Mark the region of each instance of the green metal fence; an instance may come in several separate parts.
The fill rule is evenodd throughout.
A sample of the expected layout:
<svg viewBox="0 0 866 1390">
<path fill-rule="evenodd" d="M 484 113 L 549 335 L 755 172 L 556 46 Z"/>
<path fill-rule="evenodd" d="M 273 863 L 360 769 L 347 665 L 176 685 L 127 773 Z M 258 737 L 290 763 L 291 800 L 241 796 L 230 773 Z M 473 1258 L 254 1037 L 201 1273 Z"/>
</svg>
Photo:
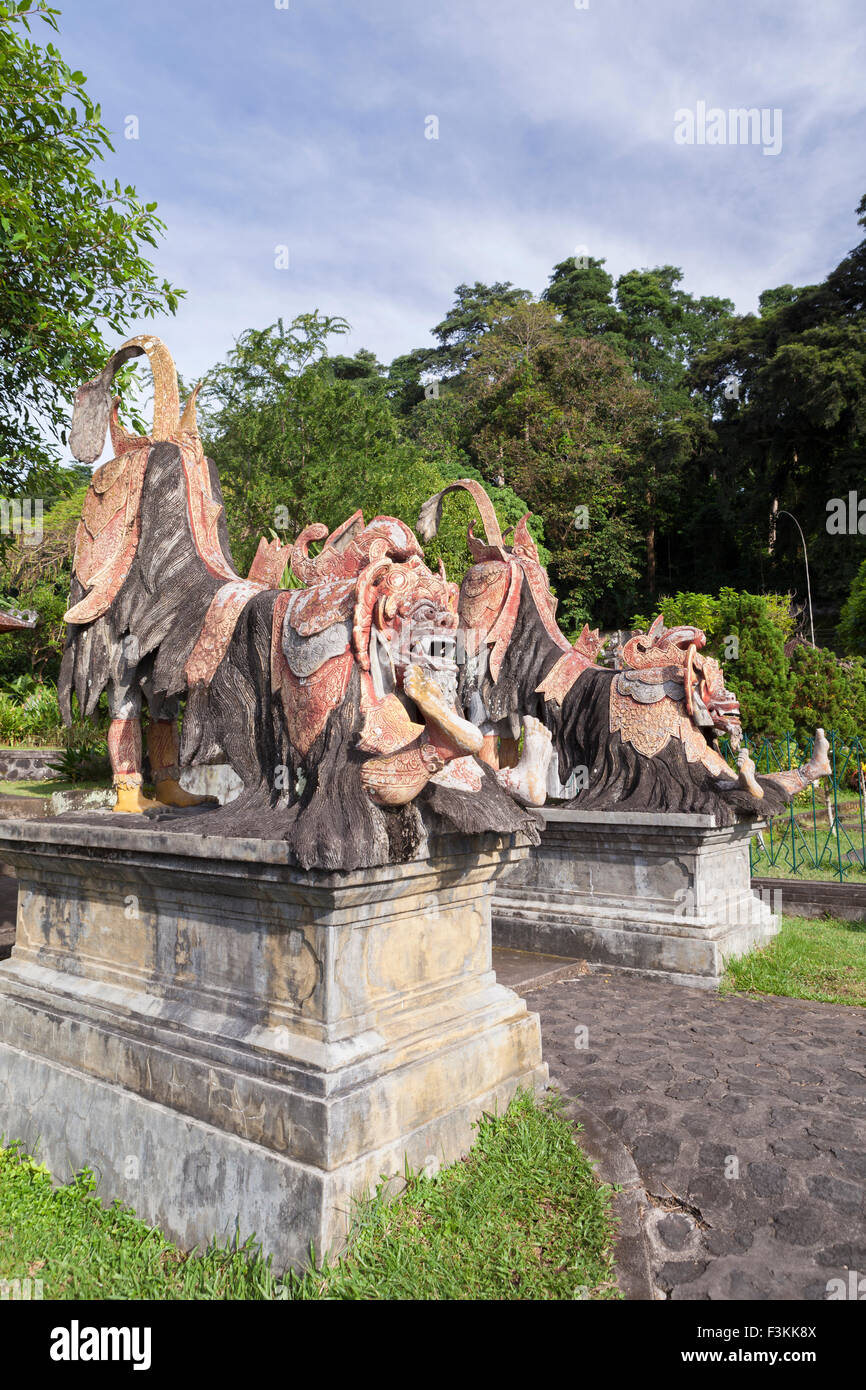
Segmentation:
<svg viewBox="0 0 866 1390">
<path fill-rule="evenodd" d="M 846 741 L 829 731 L 831 775 L 796 796 L 785 812 L 771 819 L 766 829 L 750 841 L 751 873 L 758 876 L 815 878 L 866 882 L 866 742 L 859 737 Z M 796 768 L 811 755 L 811 740 L 801 745 L 791 733 L 781 740 L 745 741 L 760 775 Z M 737 759 L 729 746 L 721 748 L 733 768 Z"/>
</svg>

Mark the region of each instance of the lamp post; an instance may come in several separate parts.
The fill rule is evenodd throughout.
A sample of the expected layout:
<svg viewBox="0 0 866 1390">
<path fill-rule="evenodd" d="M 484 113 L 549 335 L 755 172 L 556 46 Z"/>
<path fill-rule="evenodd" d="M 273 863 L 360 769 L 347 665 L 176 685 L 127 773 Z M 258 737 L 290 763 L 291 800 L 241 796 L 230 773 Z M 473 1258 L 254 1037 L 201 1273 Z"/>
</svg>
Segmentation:
<svg viewBox="0 0 866 1390">
<path fill-rule="evenodd" d="M 807 587 L 807 596 L 810 620 L 811 640 L 813 648 L 815 648 L 814 628 L 811 595 L 807 548 L 804 535 L 799 522 L 790 512 L 784 510 L 780 510 L 777 515 L 788 515 L 794 522 L 797 527 L 803 545 Z"/>
</svg>

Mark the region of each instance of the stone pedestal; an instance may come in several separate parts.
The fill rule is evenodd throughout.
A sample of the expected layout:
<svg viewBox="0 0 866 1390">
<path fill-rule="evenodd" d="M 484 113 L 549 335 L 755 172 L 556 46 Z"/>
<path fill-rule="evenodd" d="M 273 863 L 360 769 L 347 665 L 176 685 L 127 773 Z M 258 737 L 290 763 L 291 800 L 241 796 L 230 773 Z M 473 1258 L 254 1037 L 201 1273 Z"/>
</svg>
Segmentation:
<svg viewBox="0 0 866 1390">
<path fill-rule="evenodd" d="M 711 815 L 584 812 L 547 808 L 542 842 L 497 885 L 494 901 L 494 942 L 498 946 L 583 958 L 593 964 L 626 969 L 695 986 L 716 987 L 728 960 L 770 940 L 779 928 L 773 909 L 750 888 L 749 840 L 762 826 L 754 821 L 720 829 Z"/>
<path fill-rule="evenodd" d="M 469 1148 L 480 1112 L 504 1108 L 517 1086 L 545 1083 L 538 1019 L 491 972 L 491 900 L 494 878 L 527 854 L 517 837 L 432 838 L 430 859 L 352 873 L 305 873 L 289 866 L 284 843 L 161 833 L 147 823 L 96 814 L 84 818 L 0 823 L 0 859 L 14 865 L 19 879 L 17 938 L 11 958 L 0 965 L 0 1133 L 33 1147 L 61 1181 L 86 1164 L 97 1174 L 103 1199 L 119 1198 L 187 1248 L 219 1235 L 255 1235 L 280 1268 L 304 1264 L 312 1241 L 318 1254 L 341 1243 L 354 1195 L 374 1189 L 379 1177 L 422 1167 L 430 1155 L 447 1164 Z"/>
</svg>

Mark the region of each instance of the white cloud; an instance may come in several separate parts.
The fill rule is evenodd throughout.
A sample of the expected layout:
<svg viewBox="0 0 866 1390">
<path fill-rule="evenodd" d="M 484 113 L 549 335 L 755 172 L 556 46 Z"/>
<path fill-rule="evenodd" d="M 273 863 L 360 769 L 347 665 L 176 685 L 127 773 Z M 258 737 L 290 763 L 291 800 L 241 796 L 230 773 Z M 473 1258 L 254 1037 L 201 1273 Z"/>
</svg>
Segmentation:
<svg viewBox="0 0 866 1390">
<path fill-rule="evenodd" d="M 445 314 L 457 282 L 502 279 L 541 291 L 555 262 L 585 244 L 613 272 L 666 262 L 682 265 L 689 290 L 732 297 L 740 309 L 755 309 L 762 288 L 820 279 L 858 238 L 853 213 L 863 189 L 851 156 L 856 136 L 863 145 L 861 0 L 796 0 L 685 7 L 670 0 L 595 0 L 579 12 L 569 0 L 316 0 L 293 0 L 289 12 L 238 5 L 235 0 L 155 1 L 148 11 L 118 13 L 114 0 L 91 0 L 84 14 L 69 9 L 63 18 L 62 52 L 91 73 L 91 85 L 115 116 L 141 110 L 142 140 L 119 142 L 115 166 L 148 198 L 157 197 L 170 232 L 156 257 L 160 272 L 190 291 L 175 320 L 160 325 L 188 376 L 220 359 L 243 329 L 314 308 L 347 316 L 355 328 L 347 347 L 371 346 L 384 361 L 428 340 L 429 328 Z M 770 160 L 754 147 L 679 147 L 673 141 L 674 111 L 697 102 L 783 108 L 783 153 Z M 429 112 L 440 115 L 440 140 L 425 142 L 422 123 Z M 291 269 L 273 270 L 274 245 L 290 246 Z"/>
</svg>

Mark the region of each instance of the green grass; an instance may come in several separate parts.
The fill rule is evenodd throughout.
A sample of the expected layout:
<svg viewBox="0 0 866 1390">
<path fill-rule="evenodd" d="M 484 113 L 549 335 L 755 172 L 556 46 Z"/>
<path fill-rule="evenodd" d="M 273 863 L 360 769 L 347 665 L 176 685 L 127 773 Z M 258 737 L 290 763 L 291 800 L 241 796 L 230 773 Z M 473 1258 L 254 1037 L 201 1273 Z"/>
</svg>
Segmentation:
<svg viewBox="0 0 866 1390">
<path fill-rule="evenodd" d="M 49 797 L 54 791 L 84 791 L 109 788 L 112 784 L 108 780 L 84 782 L 73 782 L 67 779 L 57 778 L 56 779 L 34 780 L 23 779 L 19 780 L 0 780 L 0 795 L 11 795 Z"/>
<path fill-rule="evenodd" d="M 97 728 L 89 720 L 75 720 L 71 726 L 65 726 L 61 723 L 51 724 L 37 731 L 25 728 L 19 731 L 2 728 L 2 719 L 0 719 L 0 750 L 17 752 L 40 751 L 47 749 L 61 749 L 77 739 L 93 740 L 95 732 L 98 736 Z"/>
<path fill-rule="evenodd" d="M 59 752 L 62 751 L 63 745 L 62 740 L 52 743 L 40 743 L 33 740 L 17 743 L 4 739 L 0 739 L 0 752 L 8 752 L 13 751 L 18 753 L 43 752 L 47 749 L 55 749 Z"/>
<path fill-rule="evenodd" d="M 757 858 L 752 867 L 752 876 L 760 878 L 793 878 L 804 881 L 830 881 L 861 884 L 866 880 L 866 868 L 856 862 L 843 861 L 844 875 L 841 881 L 839 876 L 838 859 L 826 860 L 818 867 L 798 857 L 796 872 L 792 871 L 790 864 L 782 861 L 772 864 L 762 858 Z"/>
<path fill-rule="evenodd" d="M 388 1204 L 381 1191 L 357 1207 L 346 1255 L 316 1264 L 306 1275 L 277 1279 L 249 1242 L 245 1252 L 215 1247 L 203 1254 L 186 1255 L 120 1205 L 102 1208 L 88 1172 L 69 1185 L 53 1188 L 48 1170 L 13 1148 L 0 1149 L 0 1279 L 42 1279 L 44 1298 L 70 1299 L 493 1300 L 607 1299 L 620 1297 L 614 1282 L 610 1204 L 614 1189 L 598 1182 L 555 1098 L 539 1102 L 521 1092 L 501 1117 L 483 1117 L 470 1154 L 434 1176 L 410 1175 L 404 1193 Z"/>
<path fill-rule="evenodd" d="M 866 923 L 831 919 L 813 919 L 783 916 L 780 934 L 767 945 L 729 964 L 721 989 L 722 993 L 742 992 L 777 995 L 840 1004 L 866 1006 Z"/>
</svg>

